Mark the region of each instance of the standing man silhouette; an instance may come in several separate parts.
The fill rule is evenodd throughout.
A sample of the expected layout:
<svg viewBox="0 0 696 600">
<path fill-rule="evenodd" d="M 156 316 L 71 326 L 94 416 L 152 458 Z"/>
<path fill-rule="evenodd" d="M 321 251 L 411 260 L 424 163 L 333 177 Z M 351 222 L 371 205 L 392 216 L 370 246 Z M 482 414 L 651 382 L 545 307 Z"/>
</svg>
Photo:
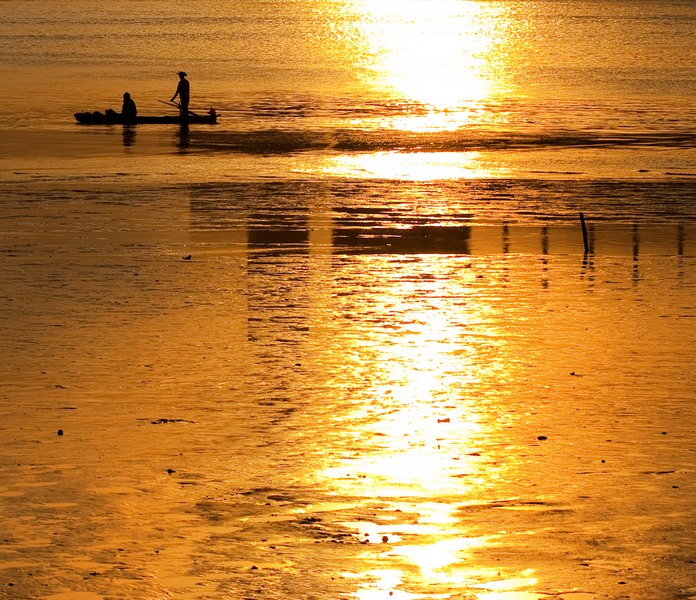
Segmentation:
<svg viewBox="0 0 696 600">
<path fill-rule="evenodd" d="M 178 75 L 180 79 L 175 93 L 171 99 L 172 103 L 178 96 L 180 101 L 180 113 L 182 120 L 188 120 L 188 110 L 190 94 L 190 83 L 186 78 L 187 74 L 181 70 Z"/>
</svg>

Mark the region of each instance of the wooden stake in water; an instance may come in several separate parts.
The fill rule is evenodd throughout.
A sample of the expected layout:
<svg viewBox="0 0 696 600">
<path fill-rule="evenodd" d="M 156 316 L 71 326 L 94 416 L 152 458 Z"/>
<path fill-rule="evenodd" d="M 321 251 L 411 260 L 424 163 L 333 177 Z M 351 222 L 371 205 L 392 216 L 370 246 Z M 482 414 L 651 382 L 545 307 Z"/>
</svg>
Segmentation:
<svg viewBox="0 0 696 600">
<path fill-rule="evenodd" d="M 584 247 L 584 253 L 587 254 L 590 252 L 588 237 L 587 229 L 585 221 L 584 214 L 580 211 L 580 218 L 582 230 L 583 239 Z"/>
</svg>

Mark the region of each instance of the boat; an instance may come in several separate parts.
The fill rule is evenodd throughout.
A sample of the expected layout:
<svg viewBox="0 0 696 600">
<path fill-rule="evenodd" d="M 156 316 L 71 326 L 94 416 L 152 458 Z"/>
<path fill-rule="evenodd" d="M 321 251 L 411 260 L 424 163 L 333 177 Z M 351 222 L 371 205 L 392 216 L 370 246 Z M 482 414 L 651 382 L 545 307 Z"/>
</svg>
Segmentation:
<svg viewBox="0 0 696 600">
<path fill-rule="evenodd" d="M 100 112 L 80 112 L 73 114 L 79 124 L 88 125 L 116 125 L 120 124 L 127 125 L 150 124 L 217 124 L 217 119 L 219 115 L 213 108 L 206 114 L 189 113 L 188 118 L 182 121 L 180 115 L 146 116 L 142 116 L 138 115 L 134 120 L 130 119 L 124 119 L 120 114 L 113 111 L 109 111 L 105 114 Z"/>
</svg>

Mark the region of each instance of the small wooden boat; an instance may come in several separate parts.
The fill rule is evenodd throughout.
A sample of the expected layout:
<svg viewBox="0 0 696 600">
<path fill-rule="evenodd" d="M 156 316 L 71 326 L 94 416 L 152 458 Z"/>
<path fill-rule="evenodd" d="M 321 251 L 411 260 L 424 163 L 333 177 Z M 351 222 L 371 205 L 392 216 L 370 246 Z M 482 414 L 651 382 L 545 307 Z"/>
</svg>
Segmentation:
<svg viewBox="0 0 696 600">
<path fill-rule="evenodd" d="M 109 110 L 107 113 L 95 112 L 79 112 L 74 114 L 75 118 L 79 124 L 90 125 L 100 124 L 103 125 L 114 125 L 123 124 L 127 125 L 136 124 L 183 124 L 180 115 L 151 116 L 137 116 L 134 121 L 129 119 L 125 119 L 118 113 Z M 219 115 L 215 110 L 211 108 L 208 114 L 203 114 L 189 113 L 188 117 L 183 123 L 194 124 L 216 124 Z"/>
</svg>

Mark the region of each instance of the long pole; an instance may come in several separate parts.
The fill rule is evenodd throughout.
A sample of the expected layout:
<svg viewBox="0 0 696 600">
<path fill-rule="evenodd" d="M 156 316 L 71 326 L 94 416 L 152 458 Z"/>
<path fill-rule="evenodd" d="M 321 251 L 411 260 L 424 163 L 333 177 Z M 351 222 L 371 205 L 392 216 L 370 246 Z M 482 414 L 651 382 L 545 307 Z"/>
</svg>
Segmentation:
<svg viewBox="0 0 696 600">
<path fill-rule="evenodd" d="M 173 102 L 159 100 L 157 101 L 167 105 L 175 107 L 179 109 L 180 109 L 180 104 Z M 188 109 L 187 113 L 194 116 L 198 116 L 192 111 Z"/>
<path fill-rule="evenodd" d="M 587 229 L 585 221 L 584 215 L 581 211 L 579 214 L 581 223 L 583 239 L 584 247 L 584 253 L 587 254 L 590 252 Z"/>
</svg>

